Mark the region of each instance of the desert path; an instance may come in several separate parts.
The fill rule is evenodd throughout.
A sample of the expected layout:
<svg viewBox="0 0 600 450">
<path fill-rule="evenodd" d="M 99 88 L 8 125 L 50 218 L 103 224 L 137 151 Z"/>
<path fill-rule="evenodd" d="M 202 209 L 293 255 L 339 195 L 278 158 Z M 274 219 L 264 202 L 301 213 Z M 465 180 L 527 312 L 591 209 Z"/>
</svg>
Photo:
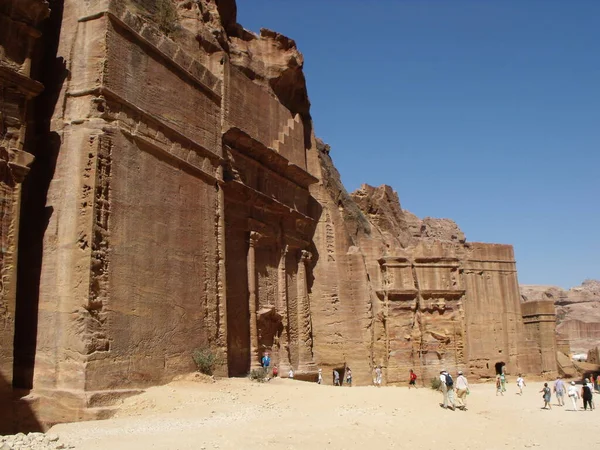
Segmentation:
<svg viewBox="0 0 600 450">
<path fill-rule="evenodd" d="M 522 396 L 516 395 L 516 386 L 510 384 L 504 397 L 496 397 L 492 384 L 473 385 L 468 400 L 468 411 L 451 411 L 440 408 L 441 394 L 428 388 L 409 390 L 405 387 L 335 387 L 282 379 L 260 384 L 244 379 L 224 379 L 211 383 L 187 380 L 149 389 L 146 393 L 126 400 L 118 414 L 110 420 L 56 425 L 52 430 L 65 442 L 83 450 L 106 449 L 259 449 L 270 448 L 293 449 L 361 449 L 365 448 L 464 449 L 505 449 L 536 448 L 551 449 L 600 448 L 600 436 L 596 431 L 600 417 L 598 412 L 575 412 L 553 405 L 553 410 L 542 410 L 541 383 L 533 382 L 527 385 Z"/>
</svg>

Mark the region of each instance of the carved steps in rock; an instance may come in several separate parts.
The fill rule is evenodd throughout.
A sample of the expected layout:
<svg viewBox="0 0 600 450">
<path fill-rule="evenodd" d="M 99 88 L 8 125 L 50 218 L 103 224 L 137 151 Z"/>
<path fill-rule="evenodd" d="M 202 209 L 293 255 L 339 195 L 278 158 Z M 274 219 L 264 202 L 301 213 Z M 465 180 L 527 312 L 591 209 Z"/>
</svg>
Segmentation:
<svg viewBox="0 0 600 450">
<path fill-rule="evenodd" d="M 275 151 L 280 152 L 280 149 L 284 147 L 288 137 L 290 137 L 291 133 L 295 128 L 296 124 L 300 124 L 300 116 L 301 115 L 297 114 L 293 117 L 289 118 L 286 125 L 283 130 L 278 133 L 278 140 L 274 141 L 272 147 Z"/>
</svg>

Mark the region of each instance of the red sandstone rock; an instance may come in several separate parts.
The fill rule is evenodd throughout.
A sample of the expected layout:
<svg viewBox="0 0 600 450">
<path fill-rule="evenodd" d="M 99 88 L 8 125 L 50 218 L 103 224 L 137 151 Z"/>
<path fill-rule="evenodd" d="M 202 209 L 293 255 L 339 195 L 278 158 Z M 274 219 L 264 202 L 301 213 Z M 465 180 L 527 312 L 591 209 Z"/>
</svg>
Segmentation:
<svg viewBox="0 0 600 450">
<path fill-rule="evenodd" d="M 557 321 L 556 333 L 559 341 L 564 342 L 566 349 L 566 353 L 584 353 L 597 346 L 600 341 L 600 282 L 596 280 L 585 280 L 581 286 L 571 288 L 567 291 L 555 286 L 531 285 L 520 285 L 522 297 L 525 302 L 541 299 L 554 302 L 556 307 Z"/>
<path fill-rule="evenodd" d="M 29 312 L 19 332 L 29 338 L 15 345 L 20 383 L 33 385 L 32 395 L 26 399 L 44 424 L 110 416 L 118 399 L 195 369 L 191 356 L 195 348 L 208 348 L 222 356 L 217 375 L 242 376 L 259 366 L 262 352 L 269 351 L 281 375 L 293 368 L 298 379 L 313 379 L 319 366 L 326 374 L 351 366 L 356 384 L 370 384 L 374 365 L 383 365 L 386 383 L 404 384 L 412 367 L 426 384 L 440 369 L 468 371 L 473 378 L 493 377 L 495 362 L 506 362 L 509 372 L 554 373 L 553 305 L 547 301 L 521 306 L 512 246 L 466 242 L 457 224 L 447 219 L 421 219 L 401 209 L 398 196 L 390 187 L 364 187 L 350 196 L 342 185 L 326 145 L 314 137 L 301 55 L 292 39 L 264 28 L 258 36 L 237 25 L 234 1 L 138 0 L 67 1 L 49 20 L 42 55 L 50 64 L 39 71 L 48 88 L 35 106 L 35 130 L 24 145 L 40 162 L 30 177 L 22 213 L 27 223 L 19 255 L 24 277 L 17 301 Z M 11 370 L 12 345 L 0 344 L 3 375 Z M 18 76 L 20 86 L 41 86 Z M 19 69 L 9 60 L 10 78 Z M 7 338 L 15 331 L 11 322 Z M 3 270 L 11 268 L 4 258 Z"/>
</svg>

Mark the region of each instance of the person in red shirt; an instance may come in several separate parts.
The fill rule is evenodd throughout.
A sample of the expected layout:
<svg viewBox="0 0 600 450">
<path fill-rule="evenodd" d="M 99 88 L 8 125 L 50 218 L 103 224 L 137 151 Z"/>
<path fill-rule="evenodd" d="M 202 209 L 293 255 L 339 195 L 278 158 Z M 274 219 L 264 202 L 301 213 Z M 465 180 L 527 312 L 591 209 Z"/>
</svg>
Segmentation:
<svg viewBox="0 0 600 450">
<path fill-rule="evenodd" d="M 409 390 L 411 387 L 415 387 L 416 389 L 416 384 L 417 376 L 414 372 L 412 368 L 411 370 L 410 368 Z"/>
</svg>

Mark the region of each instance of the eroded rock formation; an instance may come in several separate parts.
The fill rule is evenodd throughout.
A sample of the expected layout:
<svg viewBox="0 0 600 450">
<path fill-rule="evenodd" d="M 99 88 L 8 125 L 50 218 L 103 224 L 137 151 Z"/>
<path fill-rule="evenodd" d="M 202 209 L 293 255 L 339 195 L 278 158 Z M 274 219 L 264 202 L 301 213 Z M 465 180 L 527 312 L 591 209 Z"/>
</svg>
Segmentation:
<svg viewBox="0 0 600 450">
<path fill-rule="evenodd" d="M 522 310 L 512 246 L 468 242 L 456 223 L 446 219 L 420 219 L 401 208 L 397 194 L 389 187 L 364 187 L 348 195 L 329 156 L 329 147 L 314 137 L 300 53 L 293 40 L 267 29 L 256 35 L 237 25 L 235 1 L 138 0 L 54 1 L 38 53 L 38 76 L 47 89 L 33 104 L 30 99 L 42 86 L 23 77 L 16 79 L 36 91 L 18 101 L 33 105 L 33 130 L 24 147 L 37 158 L 26 182 L 22 216 L 17 303 L 24 311 L 21 325 L 7 327 L 7 341 L 1 342 L 3 374 L 15 373 L 14 386 L 34 389 L 26 399 L 42 423 L 107 417 L 118 399 L 193 369 L 191 354 L 195 348 L 209 348 L 222 356 L 218 375 L 243 376 L 258 366 L 262 352 L 269 351 L 281 374 L 293 367 L 297 378 L 313 379 L 319 366 L 327 373 L 351 366 L 357 384 L 370 384 L 374 365 L 383 365 L 386 383 L 405 383 L 410 367 L 426 382 L 442 368 L 467 370 L 473 378 L 493 376 L 495 363 L 506 362 L 509 372 L 553 373 L 556 365 L 546 353 L 555 354 L 552 302 L 532 303 Z M 2 48 L 10 48 L 14 34 L 3 35 Z M 11 222 L 14 229 L 17 216 L 14 195 Z M 3 16 L 12 20 L 12 9 L 2 9 Z M 22 135 L 10 147 L 22 146 Z"/>
<path fill-rule="evenodd" d="M 540 300 L 553 302 L 556 307 L 557 324 L 556 331 L 559 345 L 564 353 L 586 353 L 600 344 L 600 280 L 586 280 L 579 286 L 566 290 L 556 286 L 532 285 L 520 285 L 522 297 L 525 302 Z"/>
</svg>

